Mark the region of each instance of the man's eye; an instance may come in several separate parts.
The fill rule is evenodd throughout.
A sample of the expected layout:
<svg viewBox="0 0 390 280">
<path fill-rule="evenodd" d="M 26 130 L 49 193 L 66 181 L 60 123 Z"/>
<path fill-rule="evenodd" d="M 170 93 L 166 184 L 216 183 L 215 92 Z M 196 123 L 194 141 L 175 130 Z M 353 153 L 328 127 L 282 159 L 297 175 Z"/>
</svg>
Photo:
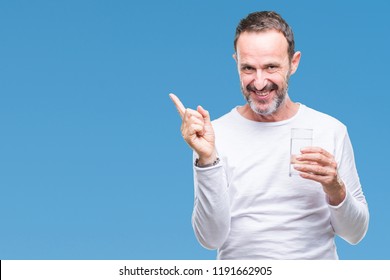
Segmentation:
<svg viewBox="0 0 390 280">
<path fill-rule="evenodd" d="M 249 72 L 253 72 L 254 70 L 254 68 L 249 66 L 243 66 L 242 69 L 242 71 L 248 73 Z"/>
<path fill-rule="evenodd" d="M 266 68 L 268 72 L 273 73 L 277 71 L 278 69 L 278 67 L 274 65 L 268 65 L 270 66 L 266 66 L 268 67 Z"/>
</svg>

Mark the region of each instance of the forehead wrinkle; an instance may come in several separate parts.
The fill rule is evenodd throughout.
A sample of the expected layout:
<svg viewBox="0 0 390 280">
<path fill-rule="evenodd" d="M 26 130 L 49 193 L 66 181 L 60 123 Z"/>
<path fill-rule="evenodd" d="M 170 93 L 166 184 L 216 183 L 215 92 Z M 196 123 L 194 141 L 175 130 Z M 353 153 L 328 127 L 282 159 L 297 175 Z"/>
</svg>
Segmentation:
<svg viewBox="0 0 390 280">
<path fill-rule="evenodd" d="M 245 58 L 241 59 L 239 57 L 239 64 L 241 67 L 244 66 L 248 66 L 255 67 L 264 68 L 268 66 L 274 66 L 281 67 L 285 65 L 289 65 L 286 63 L 286 59 L 283 59 L 283 61 L 280 61 L 280 59 L 269 57 L 265 57 L 264 60 L 260 62 L 256 59 L 249 59 Z M 287 61 L 288 63 L 288 58 Z"/>
<path fill-rule="evenodd" d="M 247 63 L 258 63 L 260 59 L 260 64 L 285 64 L 285 61 L 289 61 L 288 50 L 288 44 L 286 38 L 280 33 L 276 31 L 269 31 L 257 33 L 247 32 L 242 33 L 238 39 L 237 44 L 237 58 Z"/>
</svg>

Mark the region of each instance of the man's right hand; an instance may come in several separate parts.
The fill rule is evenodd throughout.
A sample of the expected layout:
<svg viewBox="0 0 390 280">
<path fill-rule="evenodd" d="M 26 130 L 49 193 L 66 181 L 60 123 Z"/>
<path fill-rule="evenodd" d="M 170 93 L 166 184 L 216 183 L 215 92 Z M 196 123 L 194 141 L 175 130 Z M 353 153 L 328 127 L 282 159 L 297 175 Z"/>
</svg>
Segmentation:
<svg viewBox="0 0 390 280">
<path fill-rule="evenodd" d="M 200 106 L 197 107 L 197 110 L 190 109 L 186 109 L 180 100 L 177 96 L 171 93 L 169 95 L 171 99 L 175 105 L 182 120 L 181 131 L 182 135 L 184 139 L 193 150 L 197 153 L 199 157 L 198 164 L 200 166 L 210 164 L 214 162 L 217 158 L 217 154 L 215 148 L 215 136 L 213 128 L 211 123 L 210 118 L 209 112 L 204 109 Z"/>
</svg>

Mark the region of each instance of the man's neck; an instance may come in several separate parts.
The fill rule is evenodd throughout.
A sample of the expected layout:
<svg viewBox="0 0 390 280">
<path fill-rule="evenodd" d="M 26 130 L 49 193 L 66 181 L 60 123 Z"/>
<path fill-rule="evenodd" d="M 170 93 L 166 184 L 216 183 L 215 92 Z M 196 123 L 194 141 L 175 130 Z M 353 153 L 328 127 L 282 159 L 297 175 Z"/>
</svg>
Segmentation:
<svg viewBox="0 0 390 280">
<path fill-rule="evenodd" d="M 261 115 L 254 112 L 248 104 L 242 106 L 237 109 L 241 116 L 242 116 L 247 119 L 254 121 L 261 122 L 277 122 L 289 119 L 293 117 L 298 111 L 300 106 L 298 103 L 296 103 L 292 102 L 287 96 L 287 98 L 284 103 L 279 107 L 277 111 L 272 114 L 268 115 Z"/>
</svg>

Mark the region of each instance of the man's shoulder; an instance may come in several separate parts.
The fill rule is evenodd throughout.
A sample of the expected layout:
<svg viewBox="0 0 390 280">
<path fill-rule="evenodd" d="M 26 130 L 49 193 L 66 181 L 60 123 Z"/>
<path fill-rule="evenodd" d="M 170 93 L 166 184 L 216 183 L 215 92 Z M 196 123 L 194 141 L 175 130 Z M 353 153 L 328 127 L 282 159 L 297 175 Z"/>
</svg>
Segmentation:
<svg viewBox="0 0 390 280">
<path fill-rule="evenodd" d="M 213 120 L 212 123 L 215 127 L 216 124 L 217 126 L 232 123 L 236 119 L 236 115 L 235 117 L 236 113 L 237 115 L 236 108 L 233 108 L 233 109 L 221 116 Z"/>
<path fill-rule="evenodd" d="M 318 124 L 325 127 L 330 126 L 336 128 L 336 129 L 345 130 L 346 128 L 345 124 L 335 117 L 328 114 L 309 107 L 304 105 L 303 104 L 304 108 L 302 116 L 302 117 Z"/>
</svg>

